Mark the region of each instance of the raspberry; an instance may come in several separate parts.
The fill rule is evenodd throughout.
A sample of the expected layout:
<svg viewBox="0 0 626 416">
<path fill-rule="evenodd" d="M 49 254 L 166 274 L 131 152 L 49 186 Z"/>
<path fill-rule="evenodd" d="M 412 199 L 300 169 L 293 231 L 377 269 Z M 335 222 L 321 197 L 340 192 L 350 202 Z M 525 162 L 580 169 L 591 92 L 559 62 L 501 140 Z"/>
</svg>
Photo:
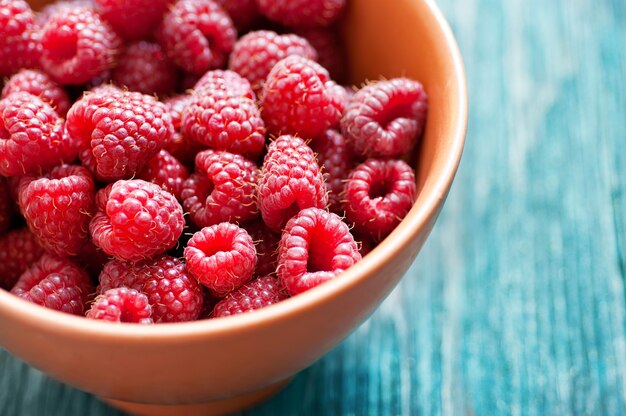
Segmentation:
<svg viewBox="0 0 626 416">
<path fill-rule="evenodd" d="M 248 233 L 234 224 L 228 223 L 220 223 L 203 229 L 193 235 L 184 251 L 188 271 L 216 296 L 222 297 L 242 286 L 251 279 L 256 263 L 256 254 L 254 244 Z"/>
<path fill-rule="evenodd" d="M 41 49 L 40 37 L 34 14 L 27 2 L 20 0 L 0 0 L 0 77 L 11 75 L 18 70 L 22 68 L 38 68 L 41 54 Z"/>
<path fill-rule="evenodd" d="M 376 242 L 380 241 L 390 233 L 400 222 L 411 208 L 416 198 L 416 185 L 414 173 L 411 167 L 402 160 L 387 160 L 369 159 L 352 171 L 345 186 L 345 206 L 347 220 L 355 225 L 355 230 L 365 236 L 369 236 Z"/>
<path fill-rule="evenodd" d="M 203 298 L 204 299 L 203 303 L 202 310 L 198 319 L 210 319 L 212 316 L 213 310 L 215 306 L 219 301 L 221 299 L 214 297 L 206 287 L 202 286 Z"/>
<path fill-rule="evenodd" d="M 121 54 L 118 66 L 112 71 L 112 80 L 118 85 L 124 86 L 130 90 L 140 92 L 146 94 L 154 94 L 161 95 L 169 93 L 175 90 L 178 78 L 177 70 L 165 55 L 159 44 L 143 41 L 127 45 L 126 50 Z"/>
<path fill-rule="evenodd" d="M 80 144 L 81 151 L 79 155 L 84 165 L 90 169 L 99 180 L 110 181 L 132 177 L 138 173 L 149 160 L 159 152 L 173 133 L 171 117 L 164 104 L 157 101 L 154 97 L 134 92 L 116 92 L 108 87 L 100 92 L 87 94 L 73 105 L 68 113 L 66 127 L 71 137 Z"/>
<path fill-rule="evenodd" d="M 161 150 L 157 155 L 153 157 L 139 173 L 137 178 L 157 184 L 180 200 L 184 182 L 189 176 L 189 171 L 185 166 L 165 150 Z"/>
<path fill-rule="evenodd" d="M 54 168 L 50 173 L 38 178 L 27 176 L 21 180 L 19 190 L 20 207 L 30 229 L 36 235 L 41 246 L 49 251 L 61 256 L 77 256 L 87 241 L 89 234 L 89 223 L 94 210 L 95 186 L 89 171 L 82 166 L 62 165 Z"/>
<path fill-rule="evenodd" d="M 16 211 L 15 204 L 11 194 L 11 191 L 8 179 L 0 177 L 0 236 L 7 230 L 9 229 L 11 225 L 12 219 Z"/>
<path fill-rule="evenodd" d="M 48 3 L 41 9 L 37 13 L 35 17 L 37 22 L 40 26 L 44 26 L 47 21 L 54 15 L 58 13 L 62 10 L 64 12 L 69 9 L 76 8 L 93 8 L 94 4 L 92 0 L 57 0 L 52 3 Z"/>
<path fill-rule="evenodd" d="M 9 176 L 18 176 L 26 174 L 37 174 L 54 166 L 65 160 L 70 161 L 75 158 L 74 148 L 68 137 L 64 135 L 63 121 L 49 104 L 43 102 L 40 98 L 24 92 L 18 92 L 10 95 L 0 101 L 0 175 Z"/>
<path fill-rule="evenodd" d="M 277 264 L 278 246 L 280 239 L 280 235 L 273 232 L 261 221 L 256 221 L 256 222 L 249 224 L 244 227 L 251 237 L 255 245 L 257 256 L 257 262 L 254 275 L 257 276 L 262 276 L 275 273 Z"/>
<path fill-rule="evenodd" d="M 87 312 L 86 317 L 91 319 L 122 323 L 128 323 L 153 324 L 151 304 L 149 304 L 147 296 L 133 289 L 123 288 L 110 289 L 96 298 L 90 310 Z"/>
<path fill-rule="evenodd" d="M 227 94 L 232 97 L 245 97 L 254 100 L 256 98 L 249 81 L 235 72 L 228 70 L 213 70 L 205 73 L 195 84 L 194 89 L 198 95 L 202 95 L 213 94 L 219 91 Z"/>
<path fill-rule="evenodd" d="M 57 84 L 46 74 L 38 70 L 33 70 L 25 69 L 17 73 L 10 78 L 5 85 L 2 91 L 2 98 L 6 98 L 9 95 L 16 92 L 25 92 L 37 96 L 47 103 L 52 106 L 61 117 L 65 116 L 71 104 L 68 96 L 64 89 Z"/>
<path fill-rule="evenodd" d="M 427 111 L 427 96 L 422 86 L 419 82 L 403 78 L 397 78 L 365 86 L 354 95 L 347 106 L 341 121 L 342 132 L 353 145 L 356 152 L 369 157 L 386 157 L 401 156 L 412 148 L 423 130 Z"/>
<path fill-rule="evenodd" d="M 277 134 L 297 134 L 306 138 L 314 138 L 336 124 L 340 120 L 343 109 L 343 102 L 336 92 L 334 83 L 330 81 L 328 72 L 317 63 L 308 59 L 293 55 L 278 62 L 271 71 L 264 87 L 262 101 L 262 111 L 263 117 L 269 130 Z"/>
<path fill-rule="evenodd" d="M 74 263 L 68 259 L 46 254 L 24 272 L 11 290 L 12 293 L 25 300 L 59 311 L 76 315 L 84 315 L 85 305 L 90 299 L 95 290 L 86 272 Z"/>
<path fill-rule="evenodd" d="M 270 145 L 262 167 L 258 190 L 258 204 L 264 221 L 270 229 L 279 233 L 289 219 L 303 209 L 311 207 L 323 208 L 327 205 L 328 199 L 325 188 L 324 180 L 313 151 L 306 145 L 302 139 L 292 136 L 280 136 Z"/>
<path fill-rule="evenodd" d="M 194 166 L 196 154 L 204 148 L 200 144 L 186 138 L 182 135 L 181 128 L 181 124 L 182 116 L 187 107 L 194 98 L 190 95 L 178 95 L 163 101 L 171 116 L 174 132 L 165 148 L 170 154 L 186 166 L 190 168 Z"/>
<path fill-rule="evenodd" d="M 259 11 L 269 19 L 290 27 L 297 29 L 304 28 L 316 28 L 327 27 L 337 20 L 345 8 L 346 0 L 256 0 Z"/>
<path fill-rule="evenodd" d="M 266 276 L 256 279 L 235 291 L 231 293 L 224 299 L 217 303 L 213 311 L 213 317 L 218 318 L 254 311 L 280 302 L 288 297 L 278 279 L 270 276 Z"/>
<path fill-rule="evenodd" d="M 269 73 L 276 63 L 289 56 L 296 55 L 313 60 L 317 60 L 317 54 L 314 48 L 303 38 L 294 34 L 280 35 L 275 32 L 266 30 L 261 30 L 248 33 L 243 36 L 235 43 L 229 62 L 229 68 L 247 79 L 257 91 L 260 91 Z"/>
<path fill-rule="evenodd" d="M 109 25 L 103 21 L 95 11 L 89 8 L 71 8 L 61 9 L 48 20 L 42 30 L 42 45 L 43 49 L 41 63 L 44 69 L 58 82 L 62 84 L 82 84 L 103 74 L 114 65 L 118 50 L 121 46 L 121 41 Z"/>
<path fill-rule="evenodd" d="M 166 14 L 157 35 L 167 54 L 173 62 L 188 72 L 201 74 L 210 69 L 222 67 L 226 62 L 228 56 L 236 40 L 237 33 L 229 16 L 219 5 L 211 0 L 179 0 Z"/>
<path fill-rule="evenodd" d="M 313 150 L 317 152 L 317 156 L 320 166 L 323 166 L 324 177 L 329 201 L 329 208 L 332 212 L 341 213 L 343 210 L 341 199 L 345 181 L 354 165 L 351 148 L 343 135 L 335 130 L 330 129 L 325 132 L 325 134 L 315 139 L 312 145 Z"/>
<path fill-rule="evenodd" d="M 279 256 L 277 273 L 290 295 L 296 295 L 335 277 L 361 259 L 358 247 L 347 225 L 336 214 L 316 208 L 310 208 L 301 211 L 288 222 L 282 235 L 279 247 Z"/>
<path fill-rule="evenodd" d="M 97 211 L 90 224 L 90 230 L 94 243 L 106 253 L 119 259 L 129 261 L 137 261 L 150 258 L 175 246 L 178 239 L 182 233 L 184 224 L 183 212 L 181 207 L 172 194 L 163 190 L 157 185 L 141 180 L 121 180 L 99 191 L 96 196 L 96 203 Z"/>
<path fill-rule="evenodd" d="M 0 288 L 9 289 L 14 285 L 22 273 L 26 271 L 28 267 L 40 258 L 44 252 L 43 248 L 39 245 L 35 236 L 26 228 L 9 231 L 6 235 L 0 236 Z"/>
<path fill-rule="evenodd" d="M 150 37 L 155 27 L 159 24 L 172 0 L 95 0 L 97 8 L 101 15 L 115 30 L 118 34 L 128 40 L 138 40 Z"/>
<path fill-rule="evenodd" d="M 164 322 L 179 322 L 196 320 L 201 312 L 203 304 L 202 288 L 196 280 L 188 275 L 185 264 L 181 261 L 168 255 L 144 262 L 136 263 L 127 263 L 117 260 L 113 260 L 106 264 L 100 275 L 100 285 L 97 292 L 101 294 L 113 288 L 125 287 L 136 290 L 146 295 L 152 308 L 152 317 L 155 323 Z"/>
<path fill-rule="evenodd" d="M 342 49 L 341 41 L 335 31 L 327 29 L 309 29 L 307 30 L 298 31 L 298 34 L 307 40 L 317 52 L 318 57 L 317 62 L 322 66 L 327 69 L 332 79 L 336 81 L 343 81 L 346 75 L 346 70 L 345 53 Z"/>
<path fill-rule="evenodd" d="M 191 218 L 200 228 L 226 221 L 231 222 L 245 222 L 258 216 L 258 210 L 256 202 L 256 188 L 259 171 L 255 164 L 239 155 L 218 151 L 206 150 L 199 153 L 196 158 L 196 173 L 191 175 L 184 184 L 181 196 L 185 210 L 190 213 Z"/>
<path fill-rule="evenodd" d="M 248 29 L 254 22 L 260 16 L 256 6 L 255 0 L 215 0 L 229 15 L 238 31 L 242 32 Z"/>
<path fill-rule="evenodd" d="M 87 271 L 91 278 L 96 282 L 103 267 L 110 259 L 108 255 L 93 243 L 94 242 L 90 239 L 81 249 L 77 256 L 73 258 L 83 269 Z"/>
<path fill-rule="evenodd" d="M 232 97 L 224 93 L 213 92 L 213 94 L 203 95 L 197 95 L 187 108 L 182 119 L 182 130 L 184 136 L 216 150 L 223 150 L 243 155 L 252 159 L 256 157 L 263 151 L 265 143 L 265 126 L 259 110 L 254 101 L 245 97 Z"/>
</svg>

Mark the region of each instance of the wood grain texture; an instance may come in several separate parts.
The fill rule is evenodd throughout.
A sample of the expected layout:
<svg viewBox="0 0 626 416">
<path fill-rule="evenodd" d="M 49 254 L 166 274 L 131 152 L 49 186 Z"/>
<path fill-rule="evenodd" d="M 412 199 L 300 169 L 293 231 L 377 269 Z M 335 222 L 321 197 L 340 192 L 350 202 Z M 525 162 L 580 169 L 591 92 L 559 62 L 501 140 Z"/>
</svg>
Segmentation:
<svg viewBox="0 0 626 416">
<path fill-rule="evenodd" d="M 298 376 L 290 386 L 272 400 L 246 414 L 255 415 L 626 415 L 626 309 L 624 279 L 626 270 L 626 3 L 622 0 L 443 0 L 439 1 L 456 34 L 465 59 L 470 87 L 470 121 L 467 145 L 458 177 L 436 228 L 419 257 L 403 281 L 370 320 L 330 354 Z M 92 397 L 55 382 L 0 351 L 0 416 L 120 415 Z"/>
</svg>

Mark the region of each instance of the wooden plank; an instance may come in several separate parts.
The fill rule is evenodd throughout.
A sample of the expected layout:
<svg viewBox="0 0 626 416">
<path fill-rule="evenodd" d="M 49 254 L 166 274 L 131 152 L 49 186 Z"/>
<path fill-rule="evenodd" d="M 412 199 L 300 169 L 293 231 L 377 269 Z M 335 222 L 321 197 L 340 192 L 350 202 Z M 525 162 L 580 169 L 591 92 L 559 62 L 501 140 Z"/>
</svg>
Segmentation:
<svg viewBox="0 0 626 416">
<path fill-rule="evenodd" d="M 626 51 L 626 3 L 622 0 L 441 0 L 441 4 L 454 29 L 465 58 L 470 86 L 471 117 L 467 146 L 457 180 L 434 232 L 407 276 L 376 313 L 345 342 L 301 375 L 273 400 L 247 413 L 251 415 L 543 415 L 626 415 L 626 319 L 624 278 L 626 271 Z M 55 382 L 0 351 L 0 415 L 119 415 L 92 397 Z"/>
</svg>

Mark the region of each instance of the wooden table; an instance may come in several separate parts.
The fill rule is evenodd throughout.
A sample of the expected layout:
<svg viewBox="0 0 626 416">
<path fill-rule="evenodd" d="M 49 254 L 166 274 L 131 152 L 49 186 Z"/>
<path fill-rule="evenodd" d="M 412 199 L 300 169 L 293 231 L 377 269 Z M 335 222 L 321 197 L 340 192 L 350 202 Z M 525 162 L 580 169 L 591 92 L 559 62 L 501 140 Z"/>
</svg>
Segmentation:
<svg viewBox="0 0 626 416">
<path fill-rule="evenodd" d="M 470 88 L 470 121 L 467 145 L 454 187 L 432 236 L 400 286 L 362 327 L 330 354 L 302 374 L 274 399 L 247 414 L 254 415 L 621 415 L 626 414 L 626 319 L 624 279 L 626 272 L 626 6 L 625 0 L 440 0 L 458 38 L 466 64 Z M 119 415 L 92 397 L 51 380 L 8 355 L 0 351 L 0 416 Z"/>
</svg>

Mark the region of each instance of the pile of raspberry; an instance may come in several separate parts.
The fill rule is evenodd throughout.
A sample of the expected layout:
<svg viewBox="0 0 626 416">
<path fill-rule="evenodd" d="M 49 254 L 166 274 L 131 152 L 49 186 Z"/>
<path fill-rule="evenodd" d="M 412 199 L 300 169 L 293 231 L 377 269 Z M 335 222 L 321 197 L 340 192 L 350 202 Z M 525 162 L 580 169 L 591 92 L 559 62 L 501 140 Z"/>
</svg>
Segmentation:
<svg viewBox="0 0 626 416">
<path fill-rule="evenodd" d="M 346 68 L 336 29 L 347 0 L 64 0 L 35 13 L 24 0 L 0 0 L 0 77 L 4 77 L 0 106 L 0 287 L 25 300 L 52 309 L 97 320 L 149 324 L 223 317 L 258 310 L 337 278 L 392 232 L 415 203 L 417 192 L 414 170 L 403 160 L 410 160 L 426 123 L 427 98 L 421 83 L 405 78 L 382 80 L 358 88 L 343 85 Z"/>
</svg>

